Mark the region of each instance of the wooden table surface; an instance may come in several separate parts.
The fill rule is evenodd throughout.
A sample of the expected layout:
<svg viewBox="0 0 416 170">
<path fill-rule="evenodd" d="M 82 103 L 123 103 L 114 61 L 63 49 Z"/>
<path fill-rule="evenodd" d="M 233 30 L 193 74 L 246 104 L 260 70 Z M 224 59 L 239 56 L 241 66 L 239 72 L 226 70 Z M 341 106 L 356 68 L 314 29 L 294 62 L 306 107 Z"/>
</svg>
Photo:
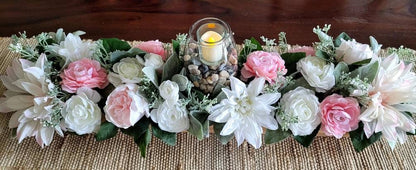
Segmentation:
<svg viewBox="0 0 416 170">
<path fill-rule="evenodd" d="M 150 0 L 146 1 L 136 0 L 68 0 L 64 1 L 46 0 L 29 1 L 25 0 L 1 0 L 0 7 L 0 36 L 9 36 L 20 31 L 27 31 L 28 35 L 33 35 L 47 31 L 54 31 L 61 27 L 70 32 L 77 30 L 85 30 L 87 34 L 84 38 L 97 39 L 103 37 L 116 37 L 128 40 L 144 40 L 157 39 L 166 42 L 174 38 L 177 33 L 186 33 L 193 22 L 204 17 L 217 17 L 229 23 L 233 32 L 237 43 L 241 43 L 245 38 L 264 36 L 271 38 L 277 38 L 279 32 L 283 31 L 287 33 L 288 43 L 293 44 L 311 45 L 317 39 L 311 29 L 317 25 L 332 24 L 331 34 L 335 36 L 344 31 L 362 43 L 369 43 L 368 36 L 373 35 L 384 47 L 389 46 L 397 47 L 403 45 L 416 49 L 416 0 L 318 0 L 262 0 L 258 1 L 252 0 L 195 0 L 191 1 L 179 0 Z"/>
</svg>

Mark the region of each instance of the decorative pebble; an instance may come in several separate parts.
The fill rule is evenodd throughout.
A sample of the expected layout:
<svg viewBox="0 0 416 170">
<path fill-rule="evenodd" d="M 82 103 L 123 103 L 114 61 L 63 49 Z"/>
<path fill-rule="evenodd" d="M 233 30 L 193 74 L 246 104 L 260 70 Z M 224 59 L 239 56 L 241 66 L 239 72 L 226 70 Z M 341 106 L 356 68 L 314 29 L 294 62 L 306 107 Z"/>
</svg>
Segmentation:
<svg viewBox="0 0 416 170">
<path fill-rule="evenodd" d="M 189 48 L 192 49 L 196 49 L 197 48 L 197 44 L 193 43 L 189 43 Z"/>
<path fill-rule="evenodd" d="M 202 73 L 203 74 L 207 73 L 209 70 L 208 66 L 204 64 L 200 66 L 199 69 Z"/>
<path fill-rule="evenodd" d="M 227 79 L 224 77 L 220 77 L 218 81 L 218 84 L 225 84 L 225 83 Z"/>
<path fill-rule="evenodd" d="M 227 78 L 229 77 L 229 73 L 226 71 L 224 70 L 220 72 L 220 77 Z"/>
<path fill-rule="evenodd" d="M 218 74 L 213 74 L 211 77 L 211 78 L 213 82 L 217 82 L 219 78 Z"/>
<path fill-rule="evenodd" d="M 213 85 L 208 85 L 207 87 L 207 91 L 210 92 L 212 92 L 214 87 Z"/>
<path fill-rule="evenodd" d="M 207 80 L 208 84 L 213 84 L 214 82 L 212 79 L 212 77 L 209 77 L 205 80 Z"/>
<path fill-rule="evenodd" d="M 217 65 L 215 66 L 209 66 L 209 69 L 214 70 L 218 70 L 216 69 L 220 66 Z"/>
<path fill-rule="evenodd" d="M 199 69 L 198 71 L 198 66 L 194 65 L 188 65 L 188 69 L 191 74 L 195 75 L 199 75 L 200 73 Z"/>
<path fill-rule="evenodd" d="M 232 65 L 236 65 L 238 62 L 236 58 L 237 57 L 235 57 L 231 55 L 229 57 L 229 61 Z"/>
<path fill-rule="evenodd" d="M 184 57 L 184 61 L 189 61 L 191 58 L 191 56 L 189 55 L 185 55 Z"/>
<path fill-rule="evenodd" d="M 207 90 L 207 85 L 203 84 L 201 84 L 200 87 L 200 89 L 204 91 Z"/>
<path fill-rule="evenodd" d="M 218 72 L 219 71 L 225 70 L 224 69 L 226 66 L 226 64 L 225 63 L 221 64 L 218 68 Z"/>
<path fill-rule="evenodd" d="M 193 83 L 195 87 L 199 87 L 200 85 L 198 81 L 194 81 Z"/>
<path fill-rule="evenodd" d="M 201 61 L 197 58 L 196 57 L 192 57 L 191 61 L 193 64 L 198 66 L 202 64 Z"/>
</svg>

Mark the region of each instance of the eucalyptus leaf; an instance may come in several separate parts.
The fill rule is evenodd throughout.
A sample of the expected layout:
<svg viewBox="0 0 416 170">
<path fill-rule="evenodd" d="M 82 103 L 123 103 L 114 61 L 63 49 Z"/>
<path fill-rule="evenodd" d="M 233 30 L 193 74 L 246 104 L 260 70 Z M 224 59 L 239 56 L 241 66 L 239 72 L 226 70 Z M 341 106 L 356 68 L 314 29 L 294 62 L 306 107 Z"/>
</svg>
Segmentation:
<svg viewBox="0 0 416 170">
<path fill-rule="evenodd" d="M 329 61 L 331 57 L 327 53 L 320 50 L 317 50 L 315 53 L 315 55 L 319 58 L 323 59 L 327 61 Z"/>
<path fill-rule="evenodd" d="M 297 62 L 303 58 L 307 57 L 306 56 L 306 53 L 302 52 L 298 52 L 296 53 L 285 53 L 281 55 L 282 58 L 285 62 L 285 66 L 287 70 L 287 75 L 289 75 L 297 71 L 296 65 L 297 67 Z"/>
<path fill-rule="evenodd" d="M 115 38 L 103 38 L 99 40 L 102 40 L 103 46 L 106 51 L 108 53 L 116 51 L 116 50 L 125 51 L 129 50 L 132 47 L 125 41 L 123 41 L 119 39 Z"/>
<path fill-rule="evenodd" d="M 161 140 L 165 143 L 171 146 L 174 146 L 176 143 L 177 138 L 177 134 L 175 133 L 168 132 L 161 130 L 159 126 L 155 123 L 152 123 L 152 129 L 153 135 Z"/>
<path fill-rule="evenodd" d="M 363 59 L 365 60 L 358 61 L 351 64 L 351 65 L 360 66 L 365 65 L 371 62 L 372 59 Z"/>
<path fill-rule="evenodd" d="M 183 61 L 180 60 L 177 54 L 172 54 L 168 59 L 164 65 L 163 68 L 162 78 L 162 82 L 166 80 L 168 80 L 176 74 L 180 73 L 183 67 Z"/>
<path fill-rule="evenodd" d="M 99 130 L 95 136 L 96 140 L 98 141 L 102 141 L 113 137 L 116 136 L 118 129 L 115 125 L 109 122 L 106 122 L 102 123 Z"/>
<path fill-rule="evenodd" d="M 314 91 L 316 89 L 313 87 L 311 87 L 304 77 L 302 77 L 300 78 L 295 80 L 294 83 L 290 84 L 282 89 L 281 92 L 281 94 L 284 94 L 290 91 L 295 89 L 300 86 L 302 86 L 303 87 Z"/>
<path fill-rule="evenodd" d="M 370 36 L 369 39 L 370 39 L 370 43 L 372 51 L 376 54 L 378 54 L 378 53 L 381 49 L 382 45 L 380 44 L 378 44 L 377 40 L 372 36 Z"/>
<path fill-rule="evenodd" d="M 349 72 L 348 65 L 344 62 L 339 62 L 335 68 L 334 71 L 334 75 L 336 84 L 338 84 L 340 82 L 340 78 L 342 73 L 347 73 Z"/>
<path fill-rule="evenodd" d="M 110 52 L 110 61 L 113 65 L 114 64 L 118 62 L 122 59 L 126 57 L 128 57 L 128 52 L 126 51 L 114 50 L 116 51 Z"/>
<path fill-rule="evenodd" d="M 141 154 L 142 157 L 144 158 L 146 155 L 146 151 L 147 147 L 151 140 L 151 135 L 152 137 L 151 131 L 148 127 L 142 135 L 138 135 L 134 136 L 134 141 L 139 147 Z"/>
<path fill-rule="evenodd" d="M 320 129 L 321 125 L 319 125 L 310 135 L 304 136 L 294 136 L 294 139 L 298 142 L 303 146 L 306 147 L 310 146 L 310 144 L 311 144 L 318 133 Z"/>
<path fill-rule="evenodd" d="M 65 33 L 64 33 L 62 28 L 59 28 L 56 33 L 55 36 L 55 40 L 57 43 L 58 44 L 62 41 L 64 41 L 66 37 Z"/>
<path fill-rule="evenodd" d="M 157 87 L 159 87 L 157 74 L 156 70 L 152 67 L 144 67 L 142 70 L 142 71 L 145 75 L 148 79 L 149 78 L 152 83 Z"/>
<path fill-rule="evenodd" d="M 340 46 L 342 42 L 341 39 L 343 39 L 347 41 L 350 40 L 352 40 L 351 37 L 350 37 L 344 32 L 342 32 L 335 40 L 335 45 L 334 43 L 335 47 L 339 47 Z"/>
<path fill-rule="evenodd" d="M 369 138 L 366 137 L 364 130 L 364 126 L 362 122 L 360 122 L 359 125 L 358 129 L 355 130 L 350 132 L 349 133 L 351 140 L 352 143 L 355 150 L 355 151 L 360 152 L 375 142 L 379 140 L 382 135 L 382 133 L 381 132 L 375 133 Z"/>
<path fill-rule="evenodd" d="M 362 66 L 351 72 L 350 77 L 354 78 L 358 75 L 361 80 L 365 81 L 366 78 L 367 80 L 367 82 L 371 83 L 374 79 L 378 71 L 379 67 L 379 62 L 377 61 L 373 63 L 372 63 Z"/>
<path fill-rule="evenodd" d="M 264 138 L 265 136 L 265 142 L 266 144 L 270 144 L 278 142 L 283 140 L 291 136 L 291 133 L 288 131 L 283 131 L 282 128 L 278 128 L 280 129 L 274 130 L 267 129 Z"/>
<path fill-rule="evenodd" d="M 222 92 L 222 88 L 226 88 L 226 86 L 222 84 L 216 84 L 214 88 L 212 93 L 210 93 L 214 96 L 216 96 Z"/>
<path fill-rule="evenodd" d="M 225 136 L 221 136 L 220 134 L 225 124 L 226 123 L 218 123 L 212 122 L 210 123 L 214 125 L 213 126 L 215 134 L 220 142 L 220 143 L 224 145 L 228 143 L 234 136 L 234 134 L 232 134 Z"/>
<path fill-rule="evenodd" d="M 187 89 L 188 85 L 189 84 L 191 83 L 186 76 L 184 76 L 180 74 L 176 74 L 172 77 L 172 81 L 176 82 L 178 85 L 180 91 L 185 91 Z"/>
<path fill-rule="evenodd" d="M 142 57 L 145 57 L 143 56 L 147 53 L 146 52 L 138 48 L 131 48 L 126 52 L 128 53 L 130 57 L 136 57 L 134 56 L 138 55 Z"/>
<path fill-rule="evenodd" d="M 205 112 L 195 111 L 191 111 L 189 115 L 190 125 L 188 132 L 197 137 L 198 140 L 201 140 L 209 134 L 209 121 L 207 120 L 208 114 Z"/>
</svg>

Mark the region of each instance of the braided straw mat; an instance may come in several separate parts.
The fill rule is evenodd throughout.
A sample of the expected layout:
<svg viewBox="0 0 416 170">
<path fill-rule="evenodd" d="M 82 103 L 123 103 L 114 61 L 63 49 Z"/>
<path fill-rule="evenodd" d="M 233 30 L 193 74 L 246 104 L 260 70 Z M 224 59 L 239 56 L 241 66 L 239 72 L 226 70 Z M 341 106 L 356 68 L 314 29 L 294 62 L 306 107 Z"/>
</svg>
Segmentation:
<svg viewBox="0 0 416 170">
<path fill-rule="evenodd" d="M 11 130 L 7 127 L 11 113 L 0 113 L 0 166 L 6 169 L 125 169 L 416 169 L 416 137 L 410 137 L 405 144 L 396 146 L 396 150 L 392 150 L 384 139 L 372 145 L 360 153 L 355 153 L 348 136 L 338 140 L 333 137 L 318 136 L 309 148 L 304 148 L 294 140 L 290 138 L 276 144 L 264 145 L 258 150 L 244 142 L 239 148 L 234 140 L 226 145 L 221 145 L 213 134 L 207 139 L 199 141 L 188 133 L 179 133 L 176 146 L 168 146 L 156 138 L 152 139 L 147 151 L 146 158 L 142 158 L 138 148 L 130 137 L 120 133 L 114 138 L 100 142 L 96 142 L 93 135 L 80 136 L 72 135 L 67 135 L 63 138 L 56 135 L 51 145 L 43 149 L 36 143 L 34 138 L 28 138 L 18 145 L 18 140 L 12 137 Z M 16 53 L 11 53 L 8 48 L 11 38 L 0 38 L 0 74 L 4 74 L 12 59 L 18 57 Z M 1 83 L 0 94 L 6 89 Z"/>
</svg>

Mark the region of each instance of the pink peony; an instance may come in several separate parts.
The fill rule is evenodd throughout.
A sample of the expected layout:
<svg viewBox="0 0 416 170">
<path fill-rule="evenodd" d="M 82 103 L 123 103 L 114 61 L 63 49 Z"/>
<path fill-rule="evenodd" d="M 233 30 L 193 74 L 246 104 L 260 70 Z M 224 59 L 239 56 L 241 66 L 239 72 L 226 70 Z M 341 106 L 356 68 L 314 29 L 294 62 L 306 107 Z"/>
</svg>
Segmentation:
<svg viewBox="0 0 416 170">
<path fill-rule="evenodd" d="M 341 95 L 335 94 L 327 97 L 321 102 L 320 107 L 322 117 L 321 118 L 322 124 L 322 128 L 326 135 L 330 136 L 334 136 L 339 139 L 347 132 L 357 129 L 358 127 L 360 112 L 360 108 L 358 103 L 356 99 L 351 97 L 343 98 Z"/>
<path fill-rule="evenodd" d="M 164 47 L 163 46 L 162 42 L 161 42 L 157 40 L 151 40 L 153 41 L 149 41 L 143 42 L 137 45 L 136 47 L 148 53 L 152 53 L 157 54 L 161 56 L 163 60 L 166 60 L 165 51 Z"/>
<path fill-rule="evenodd" d="M 266 79 L 269 83 L 273 83 L 275 82 L 278 75 L 278 74 L 282 74 L 282 75 L 286 74 L 287 71 L 284 64 L 285 64 L 284 60 L 282 59 L 278 53 L 272 53 L 261 51 L 256 51 L 251 53 L 247 56 L 247 60 L 242 69 L 241 72 L 243 78 L 246 79 L 253 77 L 253 76 L 258 77 L 262 77 Z"/>
<path fill-rule="evenodd" d="M 99 62 L 86 58 L 81 59 L 70 63 L 68 66 L 60 75 L 62 79 L 62 89 L 67 92 L 72 93 L 76 92 L 78 88 L 83 87 L 93 88 L 97 87 L 103 89 L 108 85 L 107 75 L 105 69 L 101 67 Z"/>
<path fill-rule="evenodd" d="M 305 52 L 306 54 L 306 56 L 315 56 L 316 51 L 315 51 L 313 47 L 307 46 L 300 46 L 293 48 L 288 51 L 288 52 L 292 53 L 301 52 Z"/>
<path fill-rule="evenodd" d="M 106 120 L 112 123 L 117 127 L 126 129 L 132 126 L 141 119 L 144 115 L 148 117 L 149 115 L 149 107 L 147 102 L 144 97 L 141 96 L 138 92 L 138 86 L 135 84 L 124 84 L 126 85 L 121 85 L 116 88 L 108 97 L 106 101 L 106 104 L 104 108 L 105 116 Z"/>
</svg>

